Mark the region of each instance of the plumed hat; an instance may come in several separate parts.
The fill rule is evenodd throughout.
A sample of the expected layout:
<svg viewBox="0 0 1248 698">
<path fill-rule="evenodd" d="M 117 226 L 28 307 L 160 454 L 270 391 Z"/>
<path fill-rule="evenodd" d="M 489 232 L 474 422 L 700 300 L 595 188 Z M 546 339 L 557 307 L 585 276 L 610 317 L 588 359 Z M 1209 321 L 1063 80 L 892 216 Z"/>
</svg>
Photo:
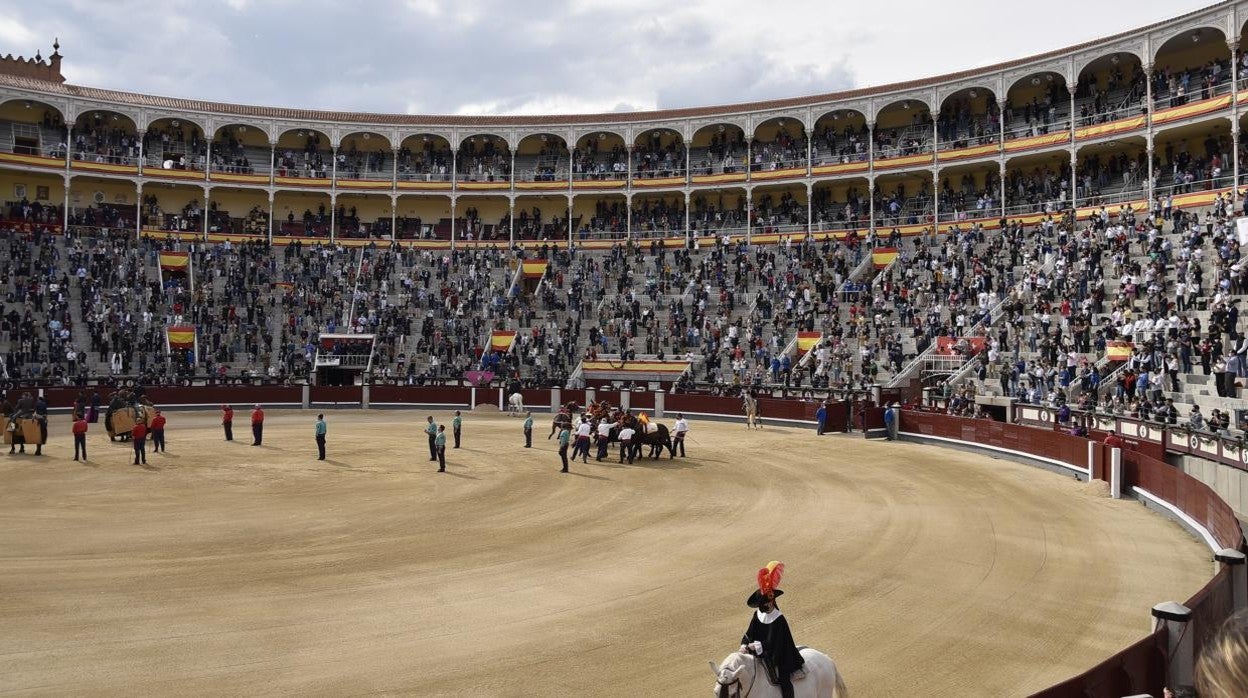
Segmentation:
<svg viewBox="0 0 1248 698">
<path fill-rule="evenodd" d="M 758 589 L 753 592 L 747 600 L 747 607 L 756 608 L 766 599 L 774 599 L 785 593 L 777 587 L 781 580 L 784 569 L 783 563 L 772 561 L 757 572 L 757 579 Z"/>
</svg>

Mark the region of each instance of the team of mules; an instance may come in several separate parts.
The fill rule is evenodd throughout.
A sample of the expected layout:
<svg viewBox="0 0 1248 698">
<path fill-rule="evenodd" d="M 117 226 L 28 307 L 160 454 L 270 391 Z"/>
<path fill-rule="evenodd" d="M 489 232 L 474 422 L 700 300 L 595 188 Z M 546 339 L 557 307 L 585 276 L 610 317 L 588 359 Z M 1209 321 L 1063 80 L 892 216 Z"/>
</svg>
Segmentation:
<svg viewBox="0 0 1248 698">
<path fill-rule="evenodd" d="M 653 459 L 658 459 L 666 448 L 670 458 L 674 458 L 675 454 L 669 429 L 665 424 L 651 422 L 648 430 L 641 419 L 630 411 L 611 405 L 604 400 L 585 406 L 584 415 L 590 419 L 592 434 L 596 434 L 600 423 L 605 420 L 613 423 L 608 439 L 608 443 L 618 443 L 620 431 L 626 426 L 634 429 L 634 443 L 650 447 L 648 456 Z M 548 439 L 552 437 L 562 428 L 573 429 L 574 415 L 578 410 L 576 403 L 568 403 L 561 408 L 552 421 L 552 427 Z"/>
</svg>

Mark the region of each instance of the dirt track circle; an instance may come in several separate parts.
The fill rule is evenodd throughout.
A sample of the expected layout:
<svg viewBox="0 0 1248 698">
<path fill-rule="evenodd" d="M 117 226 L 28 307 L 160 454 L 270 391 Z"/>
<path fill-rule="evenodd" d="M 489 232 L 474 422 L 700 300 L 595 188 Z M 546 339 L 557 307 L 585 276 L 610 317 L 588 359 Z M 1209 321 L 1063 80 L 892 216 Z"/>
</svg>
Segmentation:
<svg viewBox="0 0 1248 698">
<path fill-rule="evenodd" d="M 815 435 L 812 429 L 773 427 L 751 432 L 739 424 L 693 421 L 688 459 L 576 464 L 561 475 L 547 415 L 538 415 L 533 449 L 524 449 L 519 418 L 466 413 L 463 449 L 448 449 L 448 473 L 437 474 L 420 427 L 427 413 L 450 425 L 445 411 L 330 411 L 328 461 L 315 461 L 312 412 L 272 411 L 260 447 L 254 447 L 240 411 L 233 443 L 223 442 L 216 412 L 169 413 L 169 453 L 148 456 L 149 467 L 132 466 L 130 446 L 109 443 L 101 425 L 91 426 L 89 464 L 73 462 L 67 417 L 55 417 L 47 457 L 0 456 L 0 690 L 45 693 L 275 693 L 554 696 L 708 695 L 714 683 L 706 664 L 734 651 L 750 617 L 745 602 L 758 568 L 773 558 L 787 564 L 782 607 L 798 641 L 826 652 L 837 662 L 854 696 L 1023 695 L 1078 673 L 1142 636 L 1153 603 L 1189 598 L 1211 574 L 1208 551 L 1173 524 L 1132 502 L 1107 500 L 1073 479 L 1011 462 L 944 448 Z"/>
</svg>

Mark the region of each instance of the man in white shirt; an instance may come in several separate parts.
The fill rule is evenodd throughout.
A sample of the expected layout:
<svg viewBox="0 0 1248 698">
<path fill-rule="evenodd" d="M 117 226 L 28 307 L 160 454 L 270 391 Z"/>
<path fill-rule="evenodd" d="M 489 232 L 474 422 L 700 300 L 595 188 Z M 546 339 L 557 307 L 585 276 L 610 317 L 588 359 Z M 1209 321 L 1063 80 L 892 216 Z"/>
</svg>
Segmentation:
<svg viewBox="0 0 1248 698">
<path fill-rule="evenodd" d="M 604 418 L 598 423 L 597 432 L 598 446 L 596 459 L 599 463 L 607 456 L 611 429 L 613 426 L 612 422 Z"/>
<path fill-rule="evenodd" d="M 627 425 L 621 428 L 618 436 L 620 445 L 620 450 L 619 463 L 623 463 L 626 456 L 629 464 L 633 464 L 634 456 L 634 451 L 632 442 L 635 434 L 635 430 Z"/>
<path fill-rule="evenodd" d="M 683 415 L 678 413 L 674 428 L 672 451 L 673 458 L 679 450 L 680 457 L 686 457 L 685 448 L 685 438 L 689 430 L 689 426 Z"/>
<path fill-rule="evenodd" d="M 576 440 L 571 458 L 574 461 L 578 453 L 582 456 L 583 463 L 587 463 L 592 427 L 587 417 L 583 415 L 581 420 L 576 430 Z"/>
</svg>

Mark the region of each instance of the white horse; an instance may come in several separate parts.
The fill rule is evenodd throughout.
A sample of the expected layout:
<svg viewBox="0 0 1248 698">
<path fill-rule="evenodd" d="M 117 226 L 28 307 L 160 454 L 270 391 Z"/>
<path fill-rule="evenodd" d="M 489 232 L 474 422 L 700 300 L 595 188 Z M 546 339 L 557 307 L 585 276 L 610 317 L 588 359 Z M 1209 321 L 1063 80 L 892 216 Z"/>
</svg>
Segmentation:
<svg viewBox="0 0 1248 698">
<path fill-rule="evenodd" d="M 760 659 L 751 654 L 736 652 L 727 656 L 721 666 L 708 661 L 718 683 L 714 689 L 716 698 L 781 698 L 781 689 L 770 682 L 767 672 Z M 794 698 L 848 698 L 849 693 L 842 678 L 833 661 L 826 654 L 810 648 L 801 648 L 800 653 L 804 660 L 804 673 L 793 677 Z"/>
<path fill-rule="evenodd" d="M 762 428 L 761 417 L 758 400 L 752 395 L 744 393 L 742 406 L 746 417 L 747 428 Z"/>
<path fill-rule="evenodd" d="M 510 415 L 517 416 L 523 415 L 526 411 L 524 406 L 522 394 L 518 392 L 511 394 L 508 399 L 508 412 Z"/>
</svg>

